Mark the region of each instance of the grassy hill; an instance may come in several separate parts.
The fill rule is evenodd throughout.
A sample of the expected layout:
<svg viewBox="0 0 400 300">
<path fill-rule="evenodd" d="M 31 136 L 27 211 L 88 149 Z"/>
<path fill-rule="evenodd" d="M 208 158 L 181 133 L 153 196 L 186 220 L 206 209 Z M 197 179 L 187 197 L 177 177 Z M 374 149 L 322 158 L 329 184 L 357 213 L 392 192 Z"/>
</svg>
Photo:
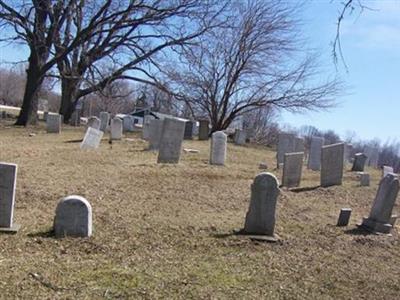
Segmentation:
<svg viewBox="0 0 400 300">
<path fill-rule="evenodd" d="M 354 229 L 363 216 L 368 214 L 382 173 L 371 169 L 372 181 L 371 187 L 359 187 L 355 174 L 345 171 L 344 186 L 317 189 L 298 193 L 283 190 L 278 200 L 276 232 L 283 240 L 274 244 L 254 242 L 231 235 L 232 230 L 242 228 L 249 203 L 251 181 L 261 171 L 257 168 L 260 162 L 267 162 L 270 171 L 280 178 L 281 174 L 275 170 L 275 151 L 261 147 L 229 145 L 226 167 L 208 166 L 209 143 L 201 141 L 184 141 L 184 147 L 199 149 L 199 154 L 182 154 L 180 165 L 156 165 L 157 153 L 143 151 L 148 144 L 134 134 L 110 146 L 105 139 L 98 151 L 80 151 L 78 143 L 67 142 L 83 138 L 83 128 L 66 127 L 60 135 L 46 134 L 43 126 L 27 129 L 9 127 L 4 122 L 0 124 L 0 160 L 19 164 L 14 221 L 23 226 L 16 235 L 0 235 L 0 297 L 6 299 L 20 298 L 63 299 L 136 298 L 152 299 L 393 299 L 400 296 L 400 255 L 399 224 L 390 236 L 365 235 Z M 94 234 L 90 239 L 56 239 L 50 236 L 55 209 L 59 199 L 72 193 L 86 197 L 93 207 Z M 342 207 L 351 207 L 353 211 L 350 225 L 345 228 L 335 227 L 339 212 Z M 304 169 L 302 187 L 319 185 L 319 173 Z M 394 212 L 400 212 L 398 203 Z"/>
</svg>

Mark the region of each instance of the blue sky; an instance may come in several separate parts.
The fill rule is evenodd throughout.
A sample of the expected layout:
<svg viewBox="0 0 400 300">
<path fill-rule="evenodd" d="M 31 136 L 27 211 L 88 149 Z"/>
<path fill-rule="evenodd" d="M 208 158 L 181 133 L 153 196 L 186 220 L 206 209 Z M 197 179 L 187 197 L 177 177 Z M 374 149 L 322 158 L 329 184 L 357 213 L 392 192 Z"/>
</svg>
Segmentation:
<svg viewBox="0 0 400 300">
<path fill-rule="evenodd" d="M 346 84 L 350 87 L 346 95 L 337 99 L 341 104 L 337 107 L 327 112 L 312 112 L 300 115 L 283 112 L 279 123 L 297 127 L 304 125 L 312 125 L 323 130 L 333 129 L 344 137 L 347 131 L 354 131 L 359 138 L 366 139 L 378 138 L 383 142 L 389 139 L 400 139 L 400 84 L 400 0 L 362 0 L 367 5 L 375 10 L 365 10 L 359 17 L 357 13 L 351 16 L 347 16 L 342 25 L 341 38 L 343 51 L 348 68 L 347 73 L 343 65 L 339 65 L 339 73 Z M 338 16 L 341 0 L 308 0 L 304 9 L 304 35 L 308 40 L 311 47 L 316 49 L 321 55 L 321 59 L 324 68 L 336 72 L 331 55 L 332 48 L 331 43 L 335 37 L 337 15 Z M 0 47 L 0 62 L 23 60 L 27 58 L 27 51 L 21 46 Z"/>
<path fill-rule="evenodd" d="M 357 14 L 347 16 L 342 25 L 341 34 L 341 39 L 343 51 L 348 68 L 348 74 L 343 65 L 339 65 L 339 72 L 342 79 L 350 87 L 346 95 L 338 99 L 341 104 L 328 112 L 312 112 L 301 115 L 296 115 L 289 113 L 283 113 L 279 121 L 297 127 L 304 125 L 311 125 L 324 130 L 333 129 L 344 137 L 348 130 L 354 131 L 360 139 L 371 139 L 378 138 L 383 142 L 389 139 L 400 139 L 400 0 L 379 0 L 362 2 L 375 10 L 364 10 L 361 15 Z M 332 47 L 331 43 L 335 36 L 336 22 L 341 1 L 317 0 L 308 2 L 304 11 L 305 21 L 305 34 L 313 48 L 318 48 L 325 67 L 335 70 L 331 54 Z"/>
</svg>

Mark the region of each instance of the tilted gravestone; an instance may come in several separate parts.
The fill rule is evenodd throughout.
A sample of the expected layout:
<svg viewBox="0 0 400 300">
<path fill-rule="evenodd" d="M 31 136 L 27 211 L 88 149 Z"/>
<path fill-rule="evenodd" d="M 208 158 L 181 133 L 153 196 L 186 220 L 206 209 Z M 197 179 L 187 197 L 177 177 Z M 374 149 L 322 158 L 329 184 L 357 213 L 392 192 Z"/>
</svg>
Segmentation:
<svg viewBox="0 0 400 300">
<path fill-rule="evenodd" d="M 192 140 L 193 138 L 193 130 L 195 123 L 192 121 L 187 121 L 185 124 L 184 139 L 187 140 Z"/>
<path fill-rule="evenodd" d="M 16 232 L 21 226 L 13 223 L 13 217 L 15 198 L 16 183 L 17 173 L 17 165 L 15 164 L 5 163 L 1 162 L 0 165 L 0 231 L 9 232 Z"/>
<path fill-rule="evenodd" d="M 363 172 L 362 172 L 358 175 L 360 175 L 360 186 L 369 186 L 370 184 L 370 174 Z"/>
<path fill-rule="evenodd" d="M 383 166 L 382 173 L 382 177 L 384 177 L 388 174 L 390 173 L 394 173 L 394 171 L 392 167 L 388 166 Z"/>
<path fill-rule="evenodd" d="M 320 170 L 321 160 L 321 154 L 322 148 L 324 144 L 324 138 L 320 137 L 314 137 L 314 135 L 311 139 L 308 161 L 308 168 L 314 171 L 318 171 Z"/>
<path fill-rule="evenodd" d="M 101 131 L 91 127 L 88 127 L 86 133 L 82 142 L 80 146 L 81 149 L 97 149 L 99 146 L 104 133 Z"/>
<path fill-rule="evenodd" d="M 224 132 L 220 131 L 217 131 L 212 134 L 211 142 L 210 147 L 210 164 L 215 165 L 225 165 L 227 146 L 227 136 Z"/>
<path fill-rule="evenodd" d="M 179 162 L 181 153 L 181 149 L 184 135 L 185 122 L 181 120 L 169 118 L 164 119 L 160 141 L 157 163 L 172 163 L 174 164 Z"/>
<path fill-rule="evenodd" d="M 300 185 L 302 171 L 304 152 L 298 152 L 296 153 L 286 153 L 284 157 L 283 173 L 282 178 L 282 186 L 290 188 L 291 187 L 296 187 Z"/>
<path fill-rule="evenodd" d="M 280 133 L 278 137 L 277 154 L 277 167 L 284 162 L 284 154 L 287 153 L 293 153 L 295 148 L 295 135 L 293 134 L 284 133 Z"/>
<path fill-rule="evenodd" d="M 46 126 L 47 124 L 47 133 L 60 133 L 61 131 L 61 126 L 62 120 L 61 115 L 55 114 L 49 114 L 47 117 Z"/>
<path fill-rule="evenodd" d="M 351 171 L 358 172 L 363 172 L 365 167 L 366 159 L 367 161 L 367 156 L 363 153 L 356 153 L 354 157 L 354 160 L 353 165 Z"/>
<path fill-rule="evenodd" d="M 199 123 L 199 140 L 208 140 L 209 138 L 209 121 L 207 120 L 200 120 Z"/>
<path fill-rule="evenodd" d="M 249 209 L 246 215 L 244 228 L 238 233 L 243 234 L 269 237 L 270 242 L 276 240 L 276 237 L 274 233 L 275 223 L 275 213 L 278 196 L 280 192 L 279 187 L 279 183 L 276 177 L 272 173 L 264 172 L 256 176 L 252 185 L 251 186 L 251 197 Z"/>
<path fill-rule="evenodd" d="M 236 129 L 235 131 L 234 138 L 234 143 L 237 145 L 243 145 L 247 142 L 246 141 L 247 134 L 245 130 Z"/>
<path fill-rule="evenodd" d="M 111 121 L 110 132 L 111 136 L 111 140 L 120 140 L 122 139 L 123 127 L 122 121 L 120 118 L 114 117 Z"/>
<path fill-rule="evenodd" d="M 89 202 L 84 198 L 80 196 L 73 195 L 63 198 L 58 204 L 56 210 L 54 221 L 54 231 L 56 238 L 71 237 L 90 237 L 92 233 L 92 208 Z"/>
<path fill-rule="evenodd" d="M 149 130 L 148 140 L 149 142 L 149 150 L 155 151 L 159 149 L 160 141 L 162 132 L 163 124 L 164 121 L 159 119 L 152 119 L 151 121 L 150 119 Z"/>
<path fill-rule="evenodd" d="M 337 226 L 347 226 L 349 222 L 352 210 L 350 209 L 352 208 L 342 208 L 340 212 L 340 214 L 337 222 Z"/>
<path fill-rule="evenodd" d="M 380 182 L 376 197 L 375 198 L 368 218 L 363 218 L 362 224 L 360 226 L 365 229 L 372 232 L 381 233 L 390 233 L 392 226 L 390 223 L 392 212 L 399 190 L 399 179 L 393 174 L 387 174 Z"/>
<path fill-rule="evenodd" d="M 100 112 L 100 130 L 104 132 L 106 131 L 109 125 L 110 114 L 107 112 Z"/>
<path fill-rule="evenodd" d="M 344 159 L 343 161 L 344 149 L 344 143 L 339 143 L 337 144 L 328 145 L 322 147 L 321 158 L 321 174 L 320 178 L 322 187 L 327 187 L 335 185 L 342 185 Z"/>
<path fill-rule="evenodd" d="M 91 127 L 95 129 L 100 130 L 100 120 L 99 118 L 95 116 L 92 116 L 88 118 L 87 127 Z"/>
<path fill-rule="evenodd" d="M 142 139 L 144 140 L 148 140 L 150 132 L 149 134 L 150 129 L 149 126 L 151 121 L 155 119 L 154 118 L 152 115 L 145 115 L 143 119 L 142 132 Z M 132 130 L 133 132 L 133 129 Z"/>
</svg>

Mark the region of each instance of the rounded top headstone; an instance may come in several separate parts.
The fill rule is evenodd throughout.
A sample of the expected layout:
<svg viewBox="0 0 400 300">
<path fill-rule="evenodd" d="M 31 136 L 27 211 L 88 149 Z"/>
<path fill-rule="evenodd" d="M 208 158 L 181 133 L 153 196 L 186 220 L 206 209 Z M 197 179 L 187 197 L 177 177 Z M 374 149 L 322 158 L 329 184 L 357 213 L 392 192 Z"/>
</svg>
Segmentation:
<svg viewBox="0 0 400 300">
<path fill-rule="evenodd" d="M 217 131 L 213 133 L 212 136 L 213 137 L 218 138 L 216 139 L 221 138 L 225 138 L 228 136 L 222 131 Z"/>
<path fill-rule="evenodd" d="M 277 178 L 274 174 L 267 172 L 262 172 L 256 176 L 253 183 L 258 186 L 261 187 L 267 188 L 268 187 L 272 187 L 276 186 L 278 189 L 279 185 L 279 182 Z"/>
</svg>

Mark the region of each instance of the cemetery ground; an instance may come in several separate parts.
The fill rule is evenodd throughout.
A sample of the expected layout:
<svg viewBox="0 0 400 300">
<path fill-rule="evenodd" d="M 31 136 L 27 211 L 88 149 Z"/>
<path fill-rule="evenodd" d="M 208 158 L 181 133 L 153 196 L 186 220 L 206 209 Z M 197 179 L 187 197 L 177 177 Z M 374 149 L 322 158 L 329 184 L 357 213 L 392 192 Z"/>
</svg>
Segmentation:
<svg viewBox="0 0 400 300">
<path fill-rule="evenodd" d="M 34 128 L 15 128 L 3 122 L 0 126 L 0 161 L 18 164 L 17 190 L 14 215 L 14 221 L 22 226 L 16 235 L 0 234 L 0 297 L 6 299 L 18 298 L 69 299 L 125 298 L 238 299 L 398 299 L 400 292 L 400 227 L 398 223 L 391 236 L 367 235 L 355 229 L 363 216 L 367 216 L 376 193 L 381 171 L 369 169 L 372 179 L 370 187 L 360 187 L 355 174 L 346 171 L 343 186 L 305 190 L 297 193 L 283 189 L 278 200 L 276 232 L 282 240 L 277 243 L 262 243 L 231 235 L 232 230 L 242 228 L 249 203 L 251 182 L 259 172 L 259 162 L 266 162 L 269 167 L 268 171 L 276 174 L 281 182 L 281 171 L 275 171 L 275 151 L 266 147 L 228 145 L 226 167 L 208 165 L 209 141 L 184 141 L 184 148 L 200 149 L 200 154 L 183 153 L 179 165 L 157 164 L 156 152 L 143 151 L 148 145 L 135 134 L 127 134 L 125 139 L 109 144 L 106 134 L 98 151 L 81 151 L 77 140 L 83 139 L 84 129 L 65 126 L 60 134 L 47 134 L 43 123 Z M 93 236 L 87 239 L 73 238 L 55 239 L 51 232 L 55 209 L 59 199 L 72 194 L 82 195 L 91 203 L 93 210 Z M 351 207 L 353 211 L 349 227 L 335 227 L 339 213 L 342 207 Z M 319 173 L 304 169 L 301 187 L 311 187 L 319 184 Z M 400 213 L 398 201 L 393 213 Z"/>
</svg>

